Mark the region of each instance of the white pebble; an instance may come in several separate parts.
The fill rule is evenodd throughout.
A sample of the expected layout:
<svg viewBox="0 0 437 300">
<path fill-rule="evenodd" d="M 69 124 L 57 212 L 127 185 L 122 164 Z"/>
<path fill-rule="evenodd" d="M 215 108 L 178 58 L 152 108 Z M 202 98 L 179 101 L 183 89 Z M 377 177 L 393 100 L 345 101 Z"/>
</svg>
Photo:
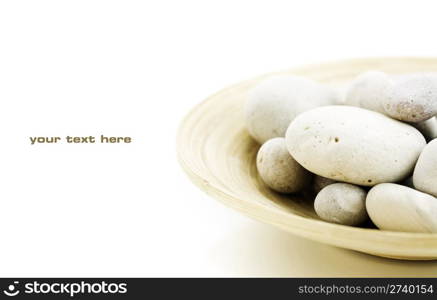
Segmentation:
<svg viewBox="0 0 437 300">
<path fill-rule="evenodd" d="M 258 152 L 256 161 L 259 174 L 266 185 L 278 192 L 285 193 L 291 193 L 298 192 L 308 185 L 311 181 L 311 173 L 298 164 L 287 151 L 284 138 L 273 138 L 262 145 Z"/>
<path fill-rule="evenodd" d="M 415 188 L 423 192 L 433 195 L 437 197 L 437 139 L 436 139 L 427 144 L 420 155 L 414 170 L 413 179 L 413 183 Z"/>
<path fill-rule="evenodd" d="M 388 96 L 393 85 L 393 82 L 386 73 L 376 71 L 369 71 L 360 75 L 352 82 L 347 91 L 345 98 L 345 105 L 355 106 L 378 112 L 385 114 L 385 110 L 383 106 L 383 100 Z"/>
<path fill-rule="evenodd" d="M 315 198 L 314 207 L 317 214 L 323 220 L 334 223 L 353 226 L 359 225 L 368 219 L 368 217 L 365 206 L 366 193 L 365 190 L 357 186 L 345 183 L 335 183 L 327 186 L 321 190 Z"/>
<path fill-rule="evenodd" d="M 430 141 L 436 138 L 437 138 L 437 117 L 433 117 L 425 121 L 423 121 L 419 123 L 410 123 L 416 128 L 423 134 L 427 141 Z"/>
<path fill-rule="evenodd" d="M 313 109 L 298 116 L 290 125 L 286 134 L 287 148 L 294 159 L 306 169 L 318 175 L 336 180 L 360 185 L 369 186 L 384 182 L 398 182 L 409 176 L 413 171 L 416 162 L 422 150 L 426 144 L 425 139 L 419 131 L 410 125 L 392 119 L 380 113 L 356 107 L 346 106 L 326 106 Z"/>
<path fill-rule="evenodd" d="M 374 186 L 368 193 L 366 200 L 366 206 L 368 214 L 375 225 L 382 230 L 410 232 L 437 233 L 437 199 L 430 195 L 418 191 L 411 188 L 396 184 L 388 183 L 384 183 Z"/>
<path fill-rule="evenodd" d="M 383 105 L 385 110 L 388 115 L 396 119 L 408 122 L 421 122 L 431 118 L 437 114 L 437 75 L 421 74 L 423 75 L 412 75 L 400 80 L 394 84 L 389 97 L 384 98 Z"/>
<path fill-rule="evenodd" d="M 296 76 L 277 76 L 260 82 L 249 94 L 245 109 L 245 116 L 246 126 L 251 136 L 261 144 L 272 138 L 279 137 L 284 137 L 286 130 L 293 119 L 302 112 L 320 106 L 334 104 L 339 95 L 332 89 L 308 79 Z"/>
</svg>

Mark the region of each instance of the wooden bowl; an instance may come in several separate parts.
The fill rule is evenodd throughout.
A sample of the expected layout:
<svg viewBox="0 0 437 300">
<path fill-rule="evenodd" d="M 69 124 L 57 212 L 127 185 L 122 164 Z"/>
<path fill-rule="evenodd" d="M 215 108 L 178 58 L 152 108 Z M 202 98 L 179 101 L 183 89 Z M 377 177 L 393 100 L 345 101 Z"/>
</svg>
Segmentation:
<svg viewBox="0 0 437 300">
<path fill-rule="evenodd" d="M 369 70 L 379 70 L 392 74 L 437 71 L 437 58 L 367 58 L 341 61 L 297 68 L 288 71 L 269 74 L 231 86 L 213 95 L 194 108 L 185 118 L 180 126 L 177 140 L 178 156 L 180 163 L 193 182 L 204 191 L 226 205 L 262 222 L 268 223 L 300 236 L 331 245 L 385 257 L 412 260 L 426 260 L 437 259 L 437 234 L 392 232 L 375 229 L 352 227 L 328 223 L 319 219 L 314 212 L 312 200 L 296 195 L 287 196 L 272 192 L 259 179 L 256 168 L 255 159 L 259 146 L 249 135 L 244 126 L 243 109 L 247 91 L 256 85 L 259 81 L 274 75 L 283 74 L 292 74 L 304 76 L 334 86 L 343 86 L 360 73 Z"/>
</svg>

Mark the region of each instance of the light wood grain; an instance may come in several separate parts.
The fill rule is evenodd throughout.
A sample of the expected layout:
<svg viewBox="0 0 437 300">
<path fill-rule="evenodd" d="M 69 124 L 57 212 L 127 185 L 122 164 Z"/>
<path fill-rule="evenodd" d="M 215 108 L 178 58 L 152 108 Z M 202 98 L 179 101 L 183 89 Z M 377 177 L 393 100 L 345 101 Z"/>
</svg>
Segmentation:
<svg viewBox="0 0 437 300">
<path fill-rule="evenodd" d="M 437 259 L 437 234 L 427 234 L 381 231 L 376 229 L 358 228 L 333 224 L 322 221 L 315 215 L 312 200 L 297 196 L 286 196 L 275 193 L 266 188 L 260 180 L 256 171 L 255 158 L 259 146 L 248 134 L 244 126 L 243 109 L 247 91 L 261 80 L 277 74 L 292 74 L 304 76 L 335 86 L 342 86 L 360 73 L 369 70 L 379 70 L 392 74 L 437 71 L 437 58 L 372 58 L 350 60 L 307 66 L 283 72 L 264 75 L 254 79 L 246 81 L 225 89 L 213 95 L 197 106 L 187 115 L 180 126 L 177 139 L 178 155 L 180 163 L 193 182 L 203 190 L 226 205 L 260 221 L 271 224 L 302 237 L 340 247 L 385 257 L 414 260 L 426 260 Z"/>
</svg>

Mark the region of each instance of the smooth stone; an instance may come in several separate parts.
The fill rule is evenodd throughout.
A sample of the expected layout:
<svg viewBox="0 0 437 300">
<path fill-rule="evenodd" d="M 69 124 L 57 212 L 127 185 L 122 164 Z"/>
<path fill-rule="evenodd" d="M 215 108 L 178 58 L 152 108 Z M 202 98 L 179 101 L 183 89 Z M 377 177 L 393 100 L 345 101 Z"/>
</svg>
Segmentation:
<svg viewBox="0 0 437 300">
<path fill-rule="evenodd" d="M 370 218 L 377 227 L 383 230 L 408 232 L 437 233 L 437 199 L 432 196 L 402 185 L 389 183 L 384 183 L 375 186 L 368 192 L 366 200 L 366 207 Z"/>
<path fill-rule="evenodd" d="M 376 112 L 352 106 L 324 106 L 302 113 L 290 125 L 286 134 L 286 141 L 288 150 L 295 160 L 305 168 L 315 174 L 335 180 L 366 186 L 371 186 L 385 182 L 399 182 L 410 175 L 420 154 L 427 142 L 419 131 L 410 125 L 398 121 Z"/>
<path fill-rule="evenodd" d="M 385 114 L 385 110 L 383 106 L 383 101 L 389 94 L 394 83 L 387 74 L 379 71 L 368 71 L 358 76 L 350 85 L 346 93 L 344 104 L 363 108 Z"/>
<path fill-rule="evenodd" d="M 423 121 L 419 123 L 410 123 L 423 134 L 427 141 L 430 141 L 436 138 L 437 138 L 437 117 L 433 117 L 425 121 Z"/>
<path fill-rule="evenodd" d="M 245 118 L 246 126 L 251 136 L 261 144 L 272 138 L 279 137 L 284 137 L 286 130 L 293 119 L 299 114 L 307 110 L 320 106 L 334 104 L 339 97 L 336 91 L 309 79 L 296 76 L 276 76 L 259 83 L 254 89 L 249 92 L 247 101 L 245 107 Z"/>
<path fill-rule="evenodd" d="M 312 188 L 315 194 L 317 194 L 324 188 L 329 185 L 337 182 L 337 181 L 327 178 L 321 176 L 315 175 L 313 179 Z"/>
<path fill-rule="evenodd" d="M 354 226 L 361 224 L 368 219 L 368 217 L 365 206 L 366 192 L 364 189 L 354 185 L 345 183 L 335 183 L 327 186 L 320 191 L 315 198 L 314 207 L 317 214 L 323 220 L 333 223 Z"/>
<path fill-rule="evenodd" d="M 385 110 L 388 115 L 396 119 L 408 122 L 421 122 L 431 118 L 437 114 L 437 75 L 422 74 L 420 75 L 412 75 L 402 79 L 395 83 L 392 89 L 389 97 L 384 98 L 383 105 Z"/>
<path fill-rule="evenodd" d="M 299 165 L 287 151 L 284 138 L 275 138 L 268 141 L 262 145 L 258 152 L 256 162 L 258 171 L 264 183 L 272 189 L 278 192 L 285 193 L 291 193 L 298 192 L 307 186 L 311 181 L 312 174 Z"/>
<path fill-rule="evenodd" d="M 430 194 L 437 197 L 437 139 L 436 139 L 427 144 L 420 155 L 414 170 L 413 178 L 413 182 L 414 186 L 417 190 Z"/>
</svg>

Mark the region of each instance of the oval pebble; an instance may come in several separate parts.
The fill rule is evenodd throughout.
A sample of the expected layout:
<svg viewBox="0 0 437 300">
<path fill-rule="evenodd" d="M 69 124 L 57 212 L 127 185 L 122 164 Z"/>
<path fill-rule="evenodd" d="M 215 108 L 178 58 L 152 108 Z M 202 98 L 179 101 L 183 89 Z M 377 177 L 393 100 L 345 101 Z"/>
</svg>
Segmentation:
<svg viewBox="0 0 437 300">
<path fill-rule="evenodd" d="M 432 195 L 437 197 L 437 138 L 429 143 L 425 147 L 420 155 L 414 170 L 413 179 L 413 184 L 416 189 L 421 191 Z"/>
<path fill-rule="evenodd" d="M 359 225 L 368 219 L 368 217 L 365 206 L 366 192 L 364 189 L 357 186 L 345 183 L 335 183 L 327 186 L 321 190 L 315 198 L 314 207 L 317 214 L 323 220 L 334 223 L 353 226 Z"/>
<path fill-rule="evenodd" d="M 396 82 L 391 90 L 389 97 L 384 98 L 383 105 L 385 110 L 388 115 L 396 119 L 404 121 L 417 123 L 429 119 L 437 114 L 437 75 L 422 74 L 409 76 Z"/>
<path fill-rule="evenodd" d="M 366 186 L 371 186 L 384 182 L 398 182 L 409 176 L 412 172 L 419 155 L 426 144 L 425 139 L 419 131 L 410 125 L 392 119 L 380 113 L 356 107 L 346 106 L 324 106 L 302 113 L 290 125 L 286 134 L 286 141 L 289 152 L 298 163 L 308 170 L 318 175 L 335 180 Z"/>
<path fill-rule="evenodd" d="M 284 138 L 275 138 L 268 141 L 262 145 L 258 152 L 256 162 L 258 171 L 265 184 L 275 191 L 283 193 L 292 193 L 300 191 L 310 183 L 312 175 L 295 161 L 287 151 Z"/>
<path fill-rule="evenodd" d="M 346 93 L 345 100 L 345 105 L 355 106 L 378 112 L 385 114 L 386 113 L 383 105 L 383 101 L 389 94 L 394 83 L 387 74 L 379 71 L 368 71 L 358 76 L 350 85 Z"/>
<path fill-rule="evenodd" d="M 246 126 L 251 136 L 261 144 L 272 138 L 279 137 L 284 137 L 286 130 L 293 119 L 302 112 L 320 106 L 334 104 L 338 99 L 338 95 L 333 89 L 308 79 L 296 76 L 275 76 L 275 77 L 265 80 L 258 84 L 254 89 L 250 91 L 245 107 L 245 118 Z"/>
<path fill-rule="evenodd" d="M 437 233 L 437 199 L 432 196 L 402 185 L 388 183 L 384 183 L 375 186 L 367 193 L 366 204 L 367 211 L 371 220 L 379 229 L 393 231 L 432 233 Z"/>
</svg>

